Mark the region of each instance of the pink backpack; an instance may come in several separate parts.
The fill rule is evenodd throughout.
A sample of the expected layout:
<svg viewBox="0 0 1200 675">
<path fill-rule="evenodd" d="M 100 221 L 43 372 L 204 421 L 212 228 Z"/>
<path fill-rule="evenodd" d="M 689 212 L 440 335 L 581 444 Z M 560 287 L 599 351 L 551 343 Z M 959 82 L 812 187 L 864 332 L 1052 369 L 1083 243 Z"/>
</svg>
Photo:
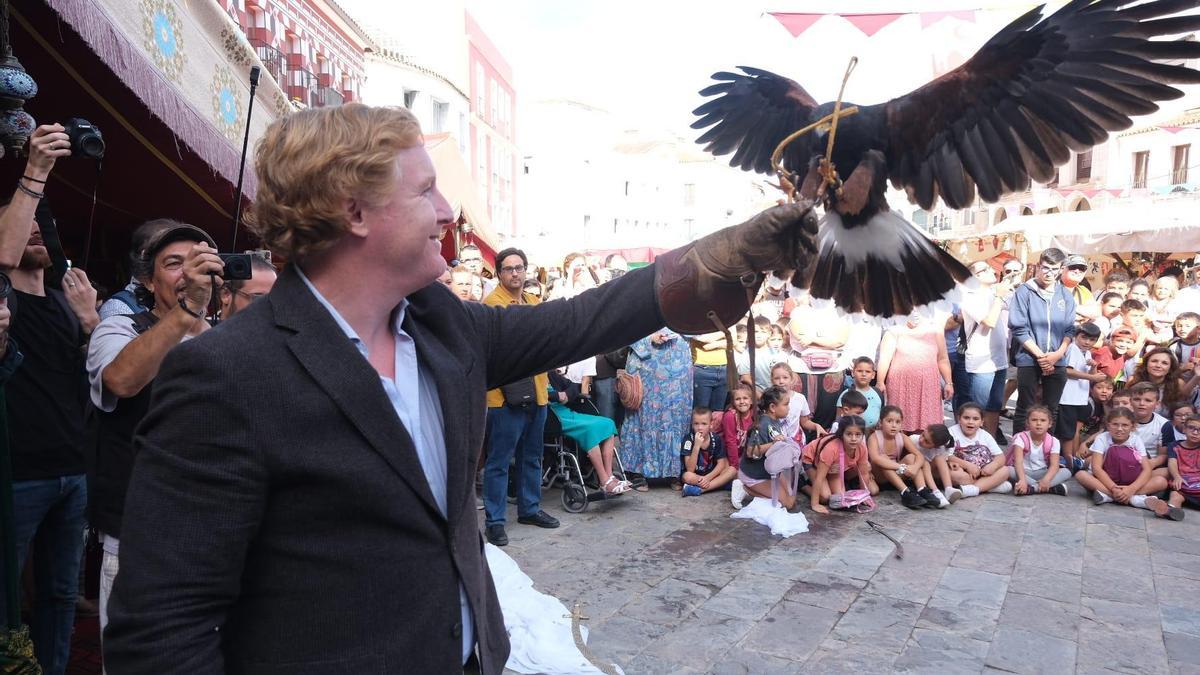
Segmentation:
<svg viewBox="0 0 1200 675">
<path fill-rule="evenodd" d="M 1136 481 L 1140 476 L 1142 469 L 1141 457 L 1135 449 L 1129 445 L 1121 444 L 1119 445 L 1111 445 L 1105 452 L 1102 467 L 1116 485 L 1123 486 L 1130 485 Z"/>
<path fill-rule="evenodd" d="M 1049 468 L 1053 445 L 1053 438 L 1050 433 L 1046 433 L 1043 439 L 1042 448 L 1045 463 Z M 1010 443 L 1005 453 L 1007 466 L 1014 466 L 1015 458 L 1015 443 Z M 1032 441 L 1028 431 L 1024 431 L 1017 434 L 1017 438 L 1023 438 L 1024 442 L 1024 447 L 1028 448 L 1032 451 Z"/>
<path fill-rule="evenodd" d="M 852 509 L 859 513 L 867 513 L 873 510 L 876 505 L 868 490 L 864 489 L 855 489 L 836 494 L 831 494 L 828 503 L 830 509 L 848 510 Z M 839 473 L 842 477 L 843 485 L 845 480 L 845 469 L 844 464 L 845 454 L 844 447 L 839 449 Z"/>
<path fill-rule="evenodd" d="M 800 473 L 797 468 L 801 463 L 801 448 L 793 439 L 786 439 L 774 443 L 768 450 L 764 459 L 764 469 L 770 476 L 772 506 L 778 506 L 777 485 L 777 476 L 789 471 L 790 483 L 788 495 L 796 495 Z"/>
</svg>

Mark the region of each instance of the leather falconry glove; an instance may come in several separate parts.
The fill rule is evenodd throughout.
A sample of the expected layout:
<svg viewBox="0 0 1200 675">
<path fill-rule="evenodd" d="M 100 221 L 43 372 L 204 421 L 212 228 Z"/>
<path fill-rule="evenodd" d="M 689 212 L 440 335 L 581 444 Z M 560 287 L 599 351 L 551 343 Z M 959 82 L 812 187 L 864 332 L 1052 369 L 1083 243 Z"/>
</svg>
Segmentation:
<svg viewBox="0 0 1200 675">
<path fill-rule="evenodd" d="M 739 225 L 725 228 L 687 245 L 658 256 L 656 260 L 656 290 L 660 308 L 669 328 L 684 334 L 699 334 L 711 332 L 716 328 L 707 313 L 712 310 L 724 326 L 730 327 L 745 315 L 767 271 L 792 270 L 802 273 L 816 258 L 817 215 L 810 200 L 771 207 Z M 743 285 L 743 276 L 751 282 Z"/>
</svg>

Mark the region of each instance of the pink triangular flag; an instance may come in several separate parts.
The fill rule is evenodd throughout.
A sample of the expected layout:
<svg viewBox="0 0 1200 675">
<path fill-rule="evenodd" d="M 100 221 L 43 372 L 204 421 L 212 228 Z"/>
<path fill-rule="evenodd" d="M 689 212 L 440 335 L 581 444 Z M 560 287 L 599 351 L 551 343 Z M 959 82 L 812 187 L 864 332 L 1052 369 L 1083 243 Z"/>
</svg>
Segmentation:
<svg viewBox="0 0 1200 675">
<path fill-rule="evenodd" d="M 771 13 L 789 32 L 794 37 L 798 37 L 815 23 L 825 15 L 821 14 L 793 13 Z"/>
<path fill-rule="evenodd" d="M 954 11 L 946 11 L 924 12 L 920 13 L 921 28 L 923 29 L 945 18 L 954 18 L 973 23 L 975 20 L 975 10 L 956 10 Z"/>
<path fill-rule="evenodd" d="M 1173 134 L 1177 133 L 1185 128 L 1181 126 L 1159 126 L 1158 128 L 1169 133 Z"/>
<path fill-rule="evenodd" d="M 1090 200 L 1094 198 L 1098 194 L 1102 191 L 1098 189 L 1089 189 L 1082 191 L 1085 196 Z"/>
<path fill-rule="evenodd" d="M 901 13 L 889 13 L 887 14 L 843 14 L 840 15 L 851 23 L 868 37 L 871 37 L 883 28 L 905 15 Z"/>
</svg>

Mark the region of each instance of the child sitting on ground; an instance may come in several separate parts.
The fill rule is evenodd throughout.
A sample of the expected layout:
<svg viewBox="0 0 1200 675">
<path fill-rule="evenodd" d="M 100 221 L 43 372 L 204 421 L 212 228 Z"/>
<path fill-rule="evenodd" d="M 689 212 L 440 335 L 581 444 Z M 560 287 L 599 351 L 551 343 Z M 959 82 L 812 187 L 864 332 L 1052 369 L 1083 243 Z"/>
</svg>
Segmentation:
<svg viewBox="0 0 1200 675">
<path fill-rule="evenodd" d="M 945 508 L 962 497 L 962 492 L 954 487 L 948 462 L 948 457 L 954 446 L 954 440 L 945 424 L 933 424 L 921 432 L 911 434 L 909 438 L 925 460 L 922 470 L 926 484 L 938 500 L 937 508 Z M 945 489 L 945 493 L 937 489 L 934 477 L 934 470 Z"/>
<path fill-rule="evenodd" d="M 1170 404 L 1168 408 L 1169 414 L 1169 423 L 1162 426 L 1160 443 L 1162 448 L 1167 451 L 1176 444 L 1186 439 L 1186 421 L 1196 413 L 1195 408 L 1188 401 L 1177 401 Z"/>
<path fill-rule="evenodd" d="M 862 395 L 866 403 L 866 407 L 861 414 L 869 428 L 877 427 L 884 401 L 878 390 L 871 386 L 871 381 L 875 379 L 876 371 L 874 362 L 871 358 L 863 356 L 854 359 L 851 372 L 852 382 L 851 386 L 844 390 L 838 400 L 839 407 L 845 407 L 845 395 L 851 391 L 855 391 Z M 844 412 L 840 414 L 853 414 Z"/>
<path fill-rule="evenodd" d="M 1184 427 L 1186 438 L 1167 449 L 1169 473 L 1171 473 L 1168 518 L 1182 521 L 1184 512 L 1181 508 L 1185 503 L 1194 508 L 1200 508 L 1200 416 L 1192 415 L 1186 421 Z"/>
<path fill-rule="evenodd" d="M 955 442 L 954 454 L 948 458 L 952 481 L 961 489 L 963 497 L 973 497 L 985 492 L 1008 493 L 1013 489 L 1009 482 L 1004 453 L 999 447 L 990 433 L 982 429 L 982 407 L 970 401 L 960 406 L 956 418 L 958 423 L 948 429 Z"/>
<path fill-rule="evenodd" d="M 879 422 L 879 428 L 871 434 L 868 440 L 868 449 L 874 478 L 879 485 L 886 481 L 899 491 L 902 505 L 910 508 L 937 507 L 940 501 L 929 487 L 925 477 L 925 460 L 912 441 L 902 433 L 903 413 L 900 407 L 889 405 L 881 408 Z M 909 488 L 906 481 L 911 481 L 916 489 Z"/>
<path fill-rule="evenodd" d="M 765 467 L 767 451 L 775 444 L 788 439 L 782 428 L 788 413 L 789 399 L 788 392 L 773 385 L 763 392 L 759 402 L 760 413 L 759 422 L 747 435 L 745 451 L 740 460 L 738 478 L 751 495 L 768 498 L 772 496 L 770 476 Z M 795 495 L 791 493 L 791 485 L 784 473 L 777 477 L 776 499 L 789 511 L 795 507 Z"/>
<path fill-rule="evenodd" d="M 1107 415 L 1105 432 L 1097 436 L 1090 449 L 1094 455 L 1089 472 L 1080 471 L 1074 476 L 1081 486 L 1093 492 L 1093 501 L 1098 505 L 1114 502 L 1151 510 L 1160 515 L 1170 515 L 1169 505 L 1154 497 L 1146 497 L 1169 487 L 1166 478 L 1154 474 L 1143 443 L 1133 432 L 1136 424 L 1133 411 L 1127 408 L 1116 408 Z"/>
<path fill-rule="evenodd" d="M 1169 474 L 1166 467 L 1167 461 L 1165 452 L 1161 452 L 1163 426 L 1168 424 L 1167 419 L 1157 413 L 1160 395 L 1157 387 L 1149 382 L 1140 382 L 1129 388 L 1132 399 L 1132 410 L 1135 416 L 1136 427 L 1134 433 L 1142 442 L 1151 467 L 1156 475 L 1167 478 Z"/>
<path fill-rule="evenodd" d="M 1008 473 L 1015 495 L 1026 495 L 1048 493 L 1065 496 L 1069 493 L 1065 483 L 1073 474 L 1069 469 L 1060 467 L 1061 446 L 1060 441 L 1049 433 L 1051 414 L 1049 408 L 1043 405 L 1033 405 L 1027 411 L 1026 430 L 1014 435 L 1011 440 Z"/>
<path fill-rule="evenodd" d="M 1095 370 L 1095 365 L 1090 356 L 1100 333 L 1099 327 L 1089 321 L 1079 327 L 1073 343 L 1069 345 L 1066 357 L 1066 381 L 1061 395 L 1056 428 L 1053 435 L 1062 443 L 1062 456 L 1069 458 L 1071 470 L 1082 468 L 1082 461 L 1077 466 L 1074 459 L 1077 455 L 1079 425 L 1091 413 L 1090 400 L 1090 385 L 1108 380 L 1108 376 Z"/>
<path fill-rule="evenodd" d="M 721 436 L 730 466 L 736 470 L 740 467 L 740 449 L 744 446 L 747 434 L 754 424 L 754 417 L 752 413 L 752 391 L 749 385 L 739 383 L 731 393 L 732 407 L 721 419 Z M 735 508 L 742 508 L 746 494 L 743 483 L 735 476 L 731 484 L 731 502 Z"/>
<path fill-rule="evenodd" d="M 814 438 L 825 433 L 824 429 L 812 420 L 812 416 L 807 399 L 803 394 L 794 390 L 796 376 L 790 365 L 785 362 L 775 363 L 770 372 L 772 385 L 781 388 L 790 393 L 788 417 L 785 421 L 784 429 L 786 434 L 802 445 L 805 441 L 805 432 L 812 434 Z"/>
<path fill-rule="evenodd" d="M 849 416 L 855 416 L 862 417 L 868 405 L 866 397 L 861 393 L 855 390 L 846 390 L 839 399 L 838 418 Z M 836 420 L 829 430 L 829 433 L 836 433 L 838 429 L 838 423 Z"/>
<path fill-rule="evenodd" d="M 865 439 L 866 424 L 861 416 L 840 416 L 836 424 L 839 430 L 804 446 L 802 458 L 810 486 L 810 506 L 814 512 L 828 514 L 830 510 L 823 504 L 828 504 L 831 495 L 845 492 L 847 488 L 845 471 L 849 468 L 855 469 L 861 488 L 869 491 L 871 495 L 877 495 L 879 490 L 872 477 Z"/>
<path fill-rule="evenodd" d="M 682 497 L 697 496 L 705 492 L 719 489 L 736 478 L 737 470 L 730 466 L 726 454 L 721 437 L 711 430 L 712 411 L 704 407 L 697 407 L 692 414 L 692 433 L 684 439 L 681 449 L 680 456 L 683 469 L 681 480 L 683 484 Z"/>
<path fill-rule="evenodd" d="M 1075 459 L 1087 463 L 1090 453 L 1087 449 L 1096 435 L 1104 430 L 1104 420 L 1107 412 L 1110 408 L 1115 389 L 1113 383 L 1108 379 L 1091 384 L 1088 413 L 1081 423 L 1081 428 L 1077 436 L 1078 442 L 1076 446 Z M 1080 462 L 1072 462 L 1081 469 Z M 1074 466 L 1069 466 L 1073 472 L 1077 470 Z"/>
</svg>

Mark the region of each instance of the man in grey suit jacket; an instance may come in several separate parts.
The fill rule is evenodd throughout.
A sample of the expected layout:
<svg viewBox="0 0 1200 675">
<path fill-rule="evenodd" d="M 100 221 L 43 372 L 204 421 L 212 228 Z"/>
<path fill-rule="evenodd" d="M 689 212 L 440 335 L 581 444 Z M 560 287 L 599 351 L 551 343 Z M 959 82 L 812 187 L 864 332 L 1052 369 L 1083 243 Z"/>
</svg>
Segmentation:
<svg viewBox="0 0 1200 675">
<path fill-rule="evenodd" d="M 464 670 L 500 674 L 510 650 L 474 511 L 473 477 L 485 427 L 485 393 L 487 389 L 632 342 L 666 324 L 685 332 L 702 332 L 712 325 L 707 312 L 729 325 L 747 310 L 747 289 L 738 278 L 760 270 L 802 267 L 814 251 L 815 220 L 808 205 L 780 207 L 659 258 L 659 262 L 566 302 L 501 309 L 459 301 L 435 279 L 444 271 L 439 239 L 454 217 L 441 194 L 415 118 L 406 110 L 351 105 L 298 112 L 273 124 L 257 147 L 254 226 L 266 245 L 289 262 L 271 293 L 229 321 L 169 353 L 154 385 L 152 406 L 138 433 L 136 463 L 125 506 L 121 556 L 104 644 L 109 673 L 131 673 L 444 673 Z"/>
</svg>

